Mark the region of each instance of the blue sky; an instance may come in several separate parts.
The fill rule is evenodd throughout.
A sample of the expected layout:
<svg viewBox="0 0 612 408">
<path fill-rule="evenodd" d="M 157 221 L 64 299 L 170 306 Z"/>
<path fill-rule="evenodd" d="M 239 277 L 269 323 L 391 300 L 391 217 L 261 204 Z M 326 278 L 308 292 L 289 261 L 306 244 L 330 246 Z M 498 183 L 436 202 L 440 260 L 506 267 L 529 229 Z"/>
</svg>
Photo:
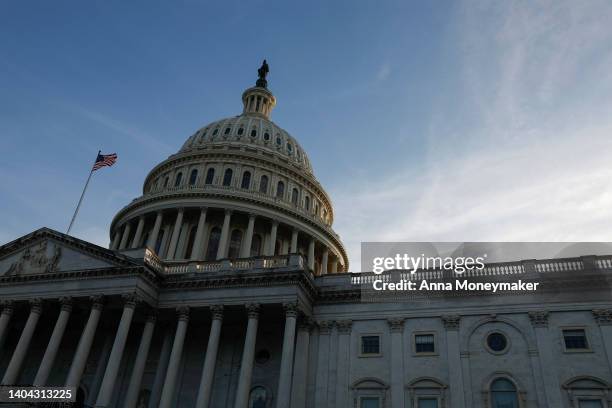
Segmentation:
<svg viewBox="0 0 612 408">
<path fill-rule="evenodd" d="M 190 1 L 156 2 L 55 2 L 0 1 L 0 205 L 0 242 L 6 242 L 41 226 L 65 230 L 96 151 L 119 153 L 118 164 L 95 174 L 73 234 L 105 246 L 108 240 L 107 228 L 115 212 L 140 194 L 143 178 L 154 165 L 176 151 L 193 131 L 214 120 L 241 112 L 240 92 L 253 84 L 262 57 L 270 63 L 269 86 L 278 99 L 272 119 L 296 137 L 311 156 L 315 172 L 335 201 L 336 227 L 348 247 L 353 270 L 359 270 L 359 242 L 381 240 L 597 240 L 612 241 L 612 164 L 612 2 L 595 0 L 584 2 L 554 0 L 541 2 L 437 1 L 210 2 Z"/>
</svg>

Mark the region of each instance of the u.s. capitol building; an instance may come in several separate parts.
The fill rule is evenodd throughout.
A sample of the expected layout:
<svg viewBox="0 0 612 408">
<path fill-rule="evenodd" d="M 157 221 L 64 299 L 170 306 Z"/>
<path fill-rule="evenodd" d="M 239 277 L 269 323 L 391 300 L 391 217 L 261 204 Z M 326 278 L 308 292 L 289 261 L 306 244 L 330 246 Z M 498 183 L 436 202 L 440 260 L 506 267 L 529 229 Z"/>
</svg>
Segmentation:
<svg viewBox="0 0 612 408">
<path fill-rule="evenodd" d="M 242 93 L 243 114 L 210 123 L 190 136 L 178 152 L 151 169 L 144 182 L 142 195 L 120 210 L 111 222 L 109 250 L 50 229 L 40 229 L 0 247 L 0 373 L 2 385 L 69 386 L 78 389 L 76 407 L 319 408 L 612 408 L 612 257 L 596 256 L 489 264 L 475 279 L 494 281 L 517 275 L 528 281 L 543 281 L 541 295 L 453 293 L 430 296 L 414 293 L 364 298 L 362 288 L 373 280 L 393 276 L 349 273 L 348 257 L 339 236 L 333 231 L 334 212 L 330 198 L 315 177 L 308 156 L 292 136 L 269 119 L 276 100 L 267 87 L 264 71 L 255 85 Z M 445 277 L 428 273 L 430 282 Z"/>
</svg>

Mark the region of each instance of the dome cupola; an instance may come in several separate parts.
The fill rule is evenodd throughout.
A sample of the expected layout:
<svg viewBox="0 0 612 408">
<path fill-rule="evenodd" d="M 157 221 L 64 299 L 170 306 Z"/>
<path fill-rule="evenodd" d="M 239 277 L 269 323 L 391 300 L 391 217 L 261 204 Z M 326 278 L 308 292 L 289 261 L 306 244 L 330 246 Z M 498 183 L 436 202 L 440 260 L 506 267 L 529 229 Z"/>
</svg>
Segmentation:
<svg viewBox="0 0 612 408">
<path fill-rule="evenodd" d="M 266 77 L 269 71 L 269 67 L 265 59 L 258 71 L 259 78 L 256 82 L 256 86 L 248 89 L 242 95 L 243 106 L 243 114 L 249 114 L 260 115 L 269 120 L 272 109 L 276 105 L 276 100 L 274 96 L 267 88 L 267 82 Z"/>
</svg>

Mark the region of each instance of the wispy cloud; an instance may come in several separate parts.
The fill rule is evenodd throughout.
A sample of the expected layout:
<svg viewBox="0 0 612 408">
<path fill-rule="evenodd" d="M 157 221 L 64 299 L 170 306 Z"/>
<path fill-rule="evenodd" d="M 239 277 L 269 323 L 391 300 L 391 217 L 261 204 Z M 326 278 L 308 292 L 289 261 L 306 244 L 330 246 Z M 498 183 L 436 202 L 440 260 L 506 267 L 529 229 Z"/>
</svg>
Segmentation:
<svg viewBox="0 0 612 408">
<path fill-rule="evenodd" d="M 353 271 L 359 270 L 359 243 L 368 240 L 430 240 L 455 241 L 480 240 L 612 240 L 609 226 L 612 221 L 612 167 L 608 158 L 612 147 L 612 98 L 601 90 L 611 88 L 612 51 L 609 45 L 612 6 L 606 2 L 551 2 L 534 3 L 500 2 L 468 2 L 458 15 L 459 45 L 462 49 L 462 79 L 465 98 L 461 105 L 474 119 L 471 126 L 458 129 L 445 122 L 455 112 L 435 111 L 427 140 L 431 154 L 417 167 L 410 165 L 401 166 L 383 176 L 360 180 L 332 191 L 336 206 L 336 226 L 348 247 Z M 446 133 L 455 133 L 457 140 L 450 141 Z"/>
</svg>

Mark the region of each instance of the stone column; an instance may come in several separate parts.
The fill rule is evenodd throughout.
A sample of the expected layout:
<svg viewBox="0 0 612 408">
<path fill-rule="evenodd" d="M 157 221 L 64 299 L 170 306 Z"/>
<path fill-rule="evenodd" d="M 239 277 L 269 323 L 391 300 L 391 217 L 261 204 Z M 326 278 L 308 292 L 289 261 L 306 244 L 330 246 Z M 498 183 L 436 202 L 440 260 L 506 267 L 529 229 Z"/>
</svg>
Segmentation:
<svg viewBox="0 0 612 408">
<path fill-rule="evenodd" d="M 131 246 L 132 249 L 137 248 L 139 247 L 145 222 L 145 216 L 143 215 L 139 217 L 139 218 L 136 230 Z"/>
<path fill-rule="evenodd" d="M 108 334 L 110 330 L 102 324 L 101 332 L 105 334 L 99 337 L 105 336 L 101 349 L 97 358 L 95 371 L 89 386 L 89 392 L 85 406 L 93 407 L 96 403 L 97 397 L 104 375 L 114 340 L 114 336 L 112 334 Z"/>
<path fill-rule="evenodd" d="M 308 258 L 307 262 L 308 266 L 309 269 L 314 272 L 315 264 L 315 242 L 314 238 L 311 238 L 308 248 Z"/>
<path fill-rule="evenodd" d="M 196 402 L 196 408 L 208 408 L 212 391 L 212 386 L 214 378 L 215 368 L 223 317 L 223 306 L 220 305 L 211 306 L 212 319 L 212 323 L 209 336 L 199 389 Z"/>
<path fill-rule="evenodd" d="M 246 258 L 250 257 L 250 253 L 252 242 L 254 230 L 254 225 L 256 218 L 256 214 L 249 214 L 249 219 L 246 233 L 244 242 L 241 251 L 240 258 Z"/>
<path fill-rule="evenodd" d="M 541 360 L 541 366 L 551 369 L 557 366 L 551 347 L 552 342 L 548 334 L 548 311 L 532 311 L 528 313 L 533 328 L 535 332 L 538 350 Z M 562 406 L 561 398 L 560 385 L 555 376 L 547 375 L 543 375 L 542 380 L 544 384 L 544 388 L 546 396 L 547 405 L 551 407 Z"/>
<path fill-rule="evenodd" d="M 331 263 L 331 268 L 330 273 L 334 274 L 337 273 L 338 269 L 338 263 L 337 259 L 334 259 Z"/>
<path fill-rule="evenodd" d="M 608 361 L 609 367 L 612 371 L 612 309 L 596 309 L 591 311 L 594 318 L 599 326 L 604 345 L 605 350 Z"/>
<path fill-rule="evenodd" d="M 124 306 L 121 319 L 117 331 L 111 352 L 95 406 L 97 408 L 103 408 L 110 405 L 124 350 L 136 305 L 138 298 L 134 295 L 124 295 Z"/>
<path fill-rule="evenodd" d="M 223 259 L 227 257 L 228 242 L 230 234 L 230 225 L 232 210 L 225 210 L 225 215 L 217 253 L 217 260 Z"/>
<path fill-rule="evenodd" d="M 18 380 L 21 369 L 36 327 L 42 311 L 42 303 L 40 299 L 36 299 L 30 302 L 31 306 L 30 313 L 15 350 L 11 358 L 8 366 L 2 380 L 2 385 L 14 385 Z"/>
<path fill-rule="evenodd" d="M 318 408 L 327 408 L 327 397 L 328 391 L 330 348 L 330 336 L 333 325 L 333 321 L 322 321 L 318 322 L 319 328 L 318 355 L 315 394 L 315 402 L 314 406 Z"/>
<path fill-rule="evenodd" d="M 149 315 L 145 324 L 137 353 L 124 404 L 123 406 L 127 408 L 135 408 L 137 404 L 145 367 L 156 322 L 157 314 L 153 312 L 149 314 Z"/>
<path fill-rule="evenodd" d="M 306 404 L 306 391 L 310 341 L 310 333 L 312 326 L 312 322 L 308 319 L 303 319 L 298 323 L 298 328 L 295 355 L 294 369 L 293 374 L 292 387 L 291 408 L 305 408 Z"/>
<path fill-rule="evenodd" d="M 465 401 L 463 384 L 461 358 L 459 346 L 460 340 L 458 335 L 460 323 L 460 315 L 447 315 L 442 317 L 443 322 L 446 330 L 447 349 L 449 366 L 450 390 L 450 405 L 454 408 L 465 408 Z"/>
<path fill-rule="evenodd" d="M 130 232 L 131 232 L 131 224 L 128 220 L 125 224 L 122 237 L 120 242 L 119 249 L 121 250 L 126 249 Z"/>
<path fill-rule="evenodd" d="M 3 301 L 2 304 L 3 309 L 0 315 L 0 350 L 2 350 L 8 331 L 8 326 L 13 313 L 13 305 L 12 301 Z"/>
<path fill-rule="evenodd" d="M 349 382 L 349 363 L 351 359 L 350 352 L 350 336 L 352 328 L 352 321 L 350 320 L 336 321 L 338 333 L 337 364 L 336 387 L 335 406 L 342 407 L 346 407 L 350 406 L 350 397 L 348 393 L 350 385 Z"/>
<path fill-rule="evenodd" d="M 329 252 L 328 248 L 325 248 L 322 255 L 321 275 L 326 275 L 328 272 L 328 262 Z"/>
<path fill-rule="evenodd" d="M 68 297 L 60 298 L 61 305 L 61 309 L 50 339 L 37 373 L 33 382 L 33 385 L 38 387 L 45 386 L 50 372 L 57 355 L 58 350 L 66 328 L 72 309 L 72 299 Z"/>
<path fill-rule="evenodd" d="M 391 408 L 404 408 L 404 384 L 403 361 L 404 361 L 402 340 L 403 338 L 404 318 L 389 318 L 388 322 L 391 334 L 391 382 L 390 386 L 391 392 Z"/>
<path fill-rule="evenodd" d="M 294 254 L 297 253 L 298 237 L 298 231 L 295 227 L 292 231 L 291 242 L 290 249 L 290 253 Z"/>
<path fill-rule="evenodd" d="M 166 258 L 172 261 L 175 257 L 179 236 L 181 229 L 183 221 L 184 210 L 183 208 L 179 208 L 172 233 L 167 255 Z"/>
<path fill-rule="evenodd" d="M 150 235 L 149 236 L 148 241 L 146 245 L 148 247 L 151 249 L 155 250 L 155 248 L 159 233 L 161 228 L 162 220 L 163 216 L 162 211 L 158 211 L 156 215 L 156 217 L 153 228 Z"/>
<path fill-rule="evenodd" d="M 200 260 L 202 259 L 205 228 L 206 222 L 207 208 L 203 207 L 200 211 L 200 215 L 198 221 L 194 243 L 194 248 L 193 246 L 191 260 Z"/>
<path fill-rule="evenodd" d="M 234 408 L 247 408 L 252 377 L 253 363 L 256 341 L 259 313 L 260 308 L 258 304 L 250 304 L 246 306 L 248 313 L 248 321 L 241 363 L 235 403 Z"/>
<path fill-rule="evenodd" d="M 283 305 L 285 312 L 285 323 L 280 370 L 279 381 L 277 395 L 277 408 L 289 408 L 291 395 L 291 382 L 293 370 L 294 354 L 295 339 L 298 308 L 297 303 L 288 303 Z"/>
<path fill-rule="evenodd" d="M 86 364 L 100 318 L 103 305 L 103 296 L 96 296 L 91 298 L 92 300 L 92 306 L 89 317 L 80 339 L 69 371 L 65 385 L 67 387 L 78 387 Z"/>
<path fill-rule="evenodd" d="M 277 221 L 272 221 L 271 229 L 270 231 L 270 235 L 269 246 L 268 246 L 266 255 L 269 256 L 274 256 L 275 254 L 276 240 L 277 237 L 278 223 Z"/>
<path fill-rule="evenodd" d="M 121 237 L 121 233 L 118 229 L 113 236 L 113 238 L 110 247 L 111 250 L 117 250 L 119 246 L 119 244 Z"/>
<path fill-rule="evenodd" d="M 167 329 L 163 331 L 165 332 L 161 348 L 152 389 L 148 408 L 158 408 L 167 370 L 172 344 L 173 334 L 171 330 Z"/>
<path fill-rule="evenodd" d="M 169 408 L 173 407 L 173 403 L 174 395 L 183 349 L 189 318 L 189 307 L 177 307 L 178 318 L 178 322 L 167 371 L 160 401 L 159 408 Z"/>
</svg>

